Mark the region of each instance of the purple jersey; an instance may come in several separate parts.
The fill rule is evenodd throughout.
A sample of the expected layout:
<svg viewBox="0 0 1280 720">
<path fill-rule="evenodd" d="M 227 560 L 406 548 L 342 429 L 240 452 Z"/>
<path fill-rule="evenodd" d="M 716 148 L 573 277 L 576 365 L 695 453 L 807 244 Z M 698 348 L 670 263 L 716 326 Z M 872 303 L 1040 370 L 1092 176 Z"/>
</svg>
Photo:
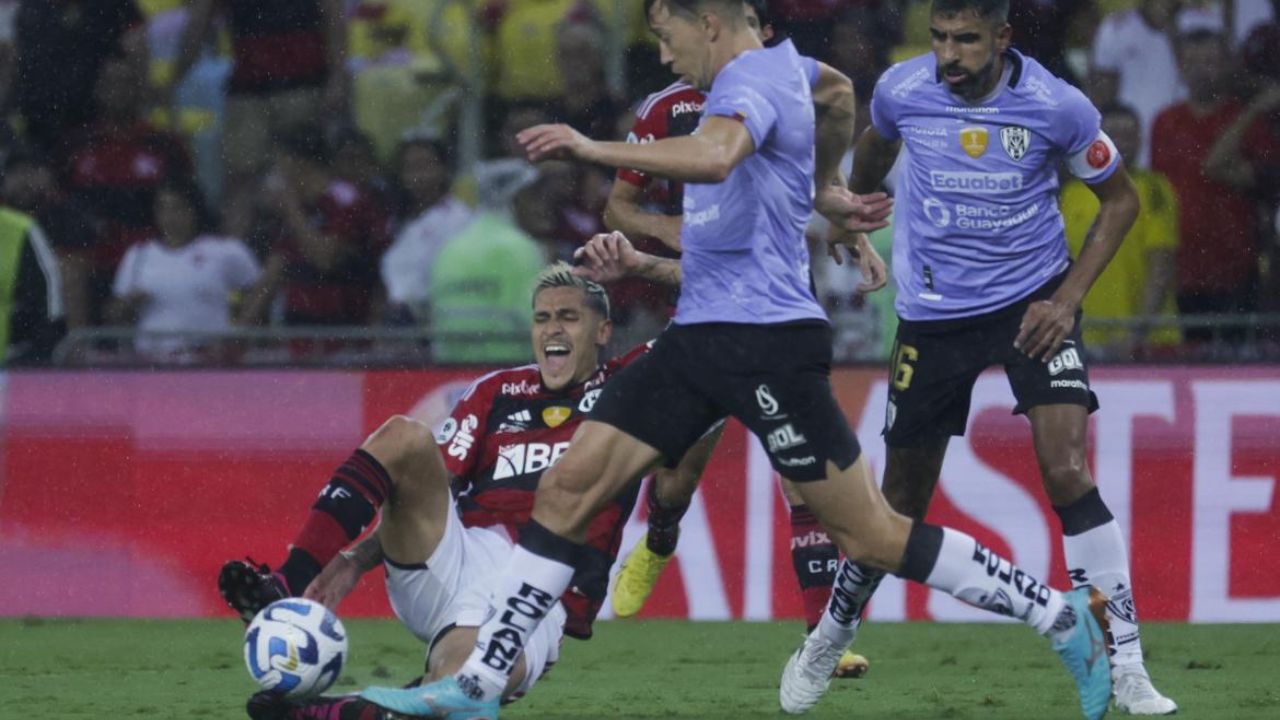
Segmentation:
<svg viewBox="0 0 1280 720">
<path fill-rule="evenodd" d="M 812 210 L 814 190 L 815 122 L 810 83 L 816 66 L 802 59 L 788 40 L 774 47 L 740 53 L 717 74 L 706 100 L 702 117 L 723 116 L 740 120 L 751 134 L 756 150 L 737 165 L 722 184 L 686 184 L 682 233 L 682 286 L 675 322 L 681 324 L 720 322 L 763 324 L 826 318 L 811 289 L 810 266 L 804 231 Z"/>
<path fill-rule="evenodd" d="M 903 139 L 907 162 L 897 191 L 893 259 L 898 315 L 911 321 L 968 317 L 997 310 L 1019 301 L 1067 268 L 1069 260 L 1062 219 L 1057 205 L 1059 165 L 1065 160 L 1072 173 L 1091 184 L 1107 179 L 1118 165 L 1118 153 L 1100 128 L 1100 114 L 1080 91 L 1050 73 L 1036 61 L 1010 49 L 1006 54 L 1004 78 L 990 97 L 971 105 L 949 91 L 940 77 L 932 52 L 892 66 L 879 80 L 871 104 L 871 120 L 878 133 L 889 140 Z"/>
</svg>

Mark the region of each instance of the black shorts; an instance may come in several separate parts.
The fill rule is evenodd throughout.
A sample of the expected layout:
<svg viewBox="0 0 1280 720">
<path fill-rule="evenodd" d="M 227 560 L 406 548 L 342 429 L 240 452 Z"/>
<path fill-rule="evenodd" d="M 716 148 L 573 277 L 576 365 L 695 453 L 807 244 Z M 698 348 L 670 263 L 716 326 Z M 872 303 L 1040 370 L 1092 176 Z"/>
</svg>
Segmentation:
<svg viewBox="0 0 1280 720">
<path fill-rule="evenodd" d="M 760 439 L 775 470 L 788 479 L 799 482 L 824 479 L 828 460 L 844 470 L 858 458 L 861 449 L 834 397 L 829 383 L 832 337 L 830 325 L 817 321 L 766 325 L 720 323 L 671 326 L 661 334 L 652 349 L 607 382 L 592 411 L 589 419 L 608 423 L 659 450 L 668 463 L 674 463 L 717 422 L 727 416 L 735 417 Z"/>
<path fill-rule="evenodd" d="M 919 445 L 924 439 L 965 434 L 972 390 L 979 374 L 992 365 L 1003 365 L 1017 403 L 1013 413 L 1021 414 L 1038 405 L 1071 404 L 1085 406 L 1092 413 L 1099 405 L 1089 385 L 1079 314 L 1072 333 L 1048 364 L 1027 356 L 1012 346 L 1029 303 L 1050 297 L 1063 279 L 1060 275 L 1021 301 L 1000 310 L 976 317 L 939 321 L 900 321 L 890 365 L 890 381 L 884 432 L 888 447 L 909 447 Z"/>
</svg>

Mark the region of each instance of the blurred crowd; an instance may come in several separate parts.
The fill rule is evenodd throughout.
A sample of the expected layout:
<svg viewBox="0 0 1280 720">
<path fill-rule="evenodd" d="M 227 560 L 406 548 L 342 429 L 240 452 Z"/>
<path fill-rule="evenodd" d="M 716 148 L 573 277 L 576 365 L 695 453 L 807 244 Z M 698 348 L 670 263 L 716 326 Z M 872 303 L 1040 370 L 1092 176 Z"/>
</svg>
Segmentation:
<svg viewBox="0 0 1280 720">
<path fill-rule="evenodd" d="M 216 333 L 235 326 L 412 328 L 427 325 L 436 336 L 431 355 L 440 362 L 510 362 L 527 355 L 528 289 L 537 270 L 601 231 L 613 171 L 564 163 L 526 164 L 514 132 L 540 122 L 564 122 L 597 139 L 626 138 L 637 102 L 673 81 L 644 22 L 642 0 L 227 0 L 0 0 L 0 149 L 3 153 L 0 222 L 32 227 L 45 293 L 15 292 L 24 263 L 0 263 L 0 310 L 13 311 L 7 353 L 11 362 L 46 362 L 62 329 L 131 325 L 142 331 L 127 352 L 146 362 L 226 362 L 228 347 L 180 333 Z M 1088 92 L 1133 174 L 1144 204 L 1138 223 L 1085 305 L 1087 316 L 1117 322 L 1092 327 L 1087 340 L 1102 358 L 1156 358 L 1194 346 L 1275 342 L 1276 335 L 1215 323 L 1169 324 L 1128 320 L 1280 311 L 1280 0 L 1181 2 L 1177 0 L 1012 0 L 1015 45 Z M 929 50 L 928 0 L 773 0 L 768 19 L 777 34 L 854 78 L 863 124 L 875 81 L 891 63 Z M 852 269 L 827 264 L 814 253 L 818 291 L 837 322 L 840 359 L 883 358 L 893 334 L 892 291 L 859 297 Z M 662 325 L 672 298 L 668 289 L 632 283 L 614 293 L 621 342 L 644 338 Z M 1097 202 L 1078 182 L 1062 187 L 1062 211 L 1073 249 L 1084 243 Z M 887 260 L 891 231 L 873 237 Z M 16 307 L 44 297 L 43 312 Z M 43 317 L 57 332 L 28 328 Z"/>
</svg>

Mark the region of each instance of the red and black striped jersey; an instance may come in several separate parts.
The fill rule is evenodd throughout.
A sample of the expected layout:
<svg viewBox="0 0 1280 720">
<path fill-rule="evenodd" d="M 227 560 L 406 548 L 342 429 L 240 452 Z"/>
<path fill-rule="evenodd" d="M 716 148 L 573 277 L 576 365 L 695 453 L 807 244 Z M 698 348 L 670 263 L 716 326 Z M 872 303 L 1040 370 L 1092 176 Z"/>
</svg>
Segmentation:
<svg viewBox="0 0 1280 720">
<path fill-rule="evenodd" d="M 649 349 L 647 343 L 603 364 L 585 383 L 560 391 L 549 391 L 543 384 L 537 364 L 495 371 L 476 380 L 464 393 L 435 435 L 447 468 L 455 480 L 454 492 L 463 524 L 470 527 L 504 526 L 514 539 L 520 527 L 530 519 L 539 478 L 568 447 L 574 432 L 593 406 L 606 380 Z M 615 499 L 590 521 L 587 538 L 588 553 L 562 600 L 567 612 L 566 635 L 588 638 L 607 589 L 608 573 L 618 552 L 623 530 L 638 494 L 634 488 Z"/>
<path fill-rule="evenodd" d="M 628 142 L 644 144 L 667 138 L 689 135 L 697 128 L 705 100 L 703 93 L 683 81 L 678 81 L 664 89 L 648 96 L 637 109 L 635 123 L 627 138 Z M 649 176 L 637 170 L 623 168 L 618 170 L 617 179 L 648 190 L 648 200 L 668 215 L 683 215 L 683 183 Z"/>
</svg>

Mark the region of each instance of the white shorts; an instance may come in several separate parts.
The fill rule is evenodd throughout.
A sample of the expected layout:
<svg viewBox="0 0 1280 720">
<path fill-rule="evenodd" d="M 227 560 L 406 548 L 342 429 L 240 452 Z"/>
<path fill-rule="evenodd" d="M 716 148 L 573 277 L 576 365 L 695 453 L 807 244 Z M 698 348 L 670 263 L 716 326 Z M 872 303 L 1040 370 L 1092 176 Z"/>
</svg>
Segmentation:
<svg viewBox="0 0 1280 720">
<path fill-rule="evenodd" d="M 491 595 L 515 547 L 503 529 L 469 528 L 463 526 L 455 508 L 451 506 L 445 531 L 439 545 L 424 564 L 407 566 L 385 561 L 387 592 L 393 609 L 400 621 L 418 638 L 429 645 L 437 635 L 450 626 L 480 627 L 488 615 Z M 566 615 L 561 603 L 557 602 L 544 620 L 529 638 L 524 649 L 526 668 L 525 678 L 514 693 L 513 699 L 522 696 L 558 659 Z"/>
</svg>

